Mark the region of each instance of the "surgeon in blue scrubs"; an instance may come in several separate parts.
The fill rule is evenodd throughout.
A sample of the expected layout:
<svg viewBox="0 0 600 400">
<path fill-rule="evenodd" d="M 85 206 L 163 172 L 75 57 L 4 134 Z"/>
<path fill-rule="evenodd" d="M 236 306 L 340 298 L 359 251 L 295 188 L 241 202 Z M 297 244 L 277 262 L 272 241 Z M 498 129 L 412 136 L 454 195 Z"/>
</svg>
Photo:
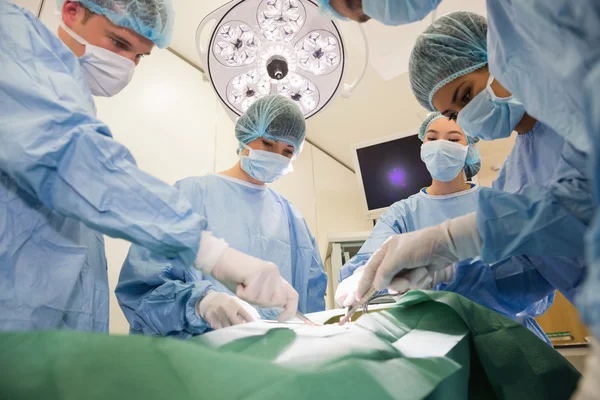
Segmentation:
<svg viewBox="0 0 600 400">
<path fill-rule="evenodd" d="M 508 187 L 504 178 L 498 186 L 513 193 L 484 188 L 479 192 L 477 212 L 451 220 L 443 225 L 396 238 L 381 249 L 387 256 L 382 265 L 371 265 L 372 276 L 365 274 L 364 286 L 390 284 L 402 269 L 425 268 L 431 271 L 445 266 L 449 262 L 480 255 L 485 262 L 492 263 L 511 256 L 526 254 L 532 256 L 583 257 L 583 235 L 593 213 L 593 206 L 590 183 L 586 168 L 587 154 L 567 138 L 558 160 L 552 161 L 556 150 L 548 152 L 540 143 L 556 148 L 561 143 L 556 141 L 559 135 L 553 128 L 531 116 L 526 105 L 522 103 L 499 83 L 489 71 L 487 64 L 487 23 L 484 17 L 469 12 L 456 12 L 439 18 L 419 37 L 411 55 L 409 71 L 413 92 L 424 107 L 441 112 L 449 118 L 455 119 L 467 134 L 489 140 L 508 137 L 514 129 L 523 135 L 517 140 L 514 153 L 507 167 L 513 170 Z M 412 252 L 412 244 L 430 242 L 431 246 L 420 246 L 420 252 Z"/>
<path fill-rule="evenodd" d="M 283 196 L 266 185 L 292 171 L 292 162 L 302 150 L 306 129 L 304 117 L 298 105 L 287 97 L 276 95 L 258 99 L 236 123 L 235 134 L 239 144 L 238 152 L 240 159 L 231 169 L 212 175 L 186 178 L 174 185 L 191 202 L 193 210 L 208 220 L 208 229 L 226 240 L 234 249 L 277 264 L 281 274 L 299 294 L 299 311 L 306 313 L 324 310 L 327 279 L 315 240 L 299 210 Z M 141 246 L 133 245 L 122 269 L 116 294 L 120 304 L 130 324 L 131 332 L 185 338 L 211 330 L 260 319 L 277 319 L 280 310 L 259 308 L 257 312 L 239 299 L 226 287 L 213 278 L 198 271 L 191 271 L 162 258 L 153 257 L 150 251 Z"/>
<path fill-rule="evenodd" d="M 469 12 L 456 12 L 441 17 L 418 38 L 410 58 L 409 72 L 413 90 L 418 100 L 425 106 L 442 110 L 447 118 L 456 119 L 458 123 L 469 135 L 487 140 L 494 140 L 509 137 L 513 131 L 518 132 L 513 148 L 493 185 L 493 190 L 483 189 L 479 198 L 478 220 L 495 226 L 494 218 L 502 225 L 510 225 L 502 230 L 511 237 L 497 237 L 497 230 L 488 227 L 491 245 L 482 247 L 484 259 L 503 245 L 507 247 L 522 238 L 518 228 L 528 229 L 530 221 L 520 218 L 521 214 L 506 215 L 507 199 L 500 191 L 527 196 L 529 202 L 548 203 L 547 209 L 552 209 L 553 196 L 546 196 L 545 188 L 549 188 L 556 198 L 567 204 L 572 197 L 578 202 L 583 200 L 581 208 L 573 206 L 572 210 L 589 210 L 591 200 L 588 190 L 581 190 L 581 183 L 587 184 L 584 165 L 579 164 L 577 152 L 564 152 L 565 145 L 568 151 L 573 147 L 548 125 L 530 116 L 525 106 L 513 96 L 490 74 L 487 64 L 480 53 L 466 50 L 476 48 L 485 49 L 487 41 L 487 24 L 485 18 Z M 577 257 L 542 257 L 532 252 L 530 260 L 536 264 L 541 274 L 567 297 L 572 303 L 583 281 L 585 270 L 583 252 Z M 560 214 L 551 215 L 547 213 L 541 223 L 550 225 L 553 217 L 559 222 L 568 223 L 560 219 Z M 464 48 L 449 62 L 450 55 L 462 42 Z M 470 33 L 463 42 L 460 31 Z M 454 47 L 442 47 L 446 42 L 452 42 Z M 532 230 L 532 236 L 537 235 L 537 230 Z M 552 254 L 549 249 L 541 254 Z M 562 226 L 563 230 L 568 231 L 568 226 Z M 456 96 L 456 103 L 450 102 Z"/>
<path fill-rule="evenodd" d="M 357 253 L 341 270 L 341 281 L 336 292 L 336 300 L 340 306 L 351 306 L 355 300 L 355 292 L 368 260 L 388 238 L 438 224 L 446 220 L 473 212 L 477 207 L 477 195 L 482 188 L 465 180 L 477 174 L 481 165 L 476 139 L 465 135 L 458 125 L 435 111 L 427 117 L 419 130 L 419 137 L 424 143 L 421 149 L 421 156 L 432 177 L 432 184 L 406 199 L 396 202 L 380 218 L 368 239 Z M 402 289 L 415 288 L 451 291 L 462 295 L 503 315 L 520 322 L 543 340 L 550 344 L 549 340 L 534 318 L 544 313 L 554 300 L 554 287 L 538 271 L 535 264 L 527 256 L 510 258 L 494 265 L 487 265 L 477 258 L 456 263 L 447 268 L 437 271 L 428 279 L 427 274 L 415 278 Z M 501 172 L 505 173 L 506 165 Z"/>
<path fill-rule="evenodd" d="M 210 234 L 205 218 L 193 212 L 189 203 L 176 189 L 140 170 L 130 152 L 113 138 L 109 127 L 97 118 L 93 95 L 109 97 L 119 93 L 130 81 L 141 58 L 150 54 L 154 46 L 166 49 L 172 36 L 174 13 L 170 0 L 56 0 L 63 20 L 57 36 L 32 14 L 6 0 L 0 2 L 0 330 L 66 329 L 107 332 L 109 319 L 109 292 L 103 234 L 126 239 L 187 268 L 193 265 L 212 275 L 250 302 L 271 306 L 285 306 L 281 319 L 292 317 L 296 311 L 297 294 L 281 277 L 275 265 L 243 254 L 227 246 L 226 242 Z"/>
<path fill-rule="evenodd" d="M 528 222 L 504 255 L 526 252 L 539 254 L 547 250 L 559 256 L 582 256 L 584 251 L 576 243 L 583 243 L 581 229 L 585 230 L 595 214 L 585 238 L 588 271 L 577 304 L 585 321 L 589 324 L 597 338 L 600 337 L 600 212 L 600 119 L 598 111 L 600 104 L 600 27 L 600 2 L 593 0 L 576 1 L 562 0 L 501 0 L 486 1 L 489 32 L 486 44 L 473 46 L 468 51 L 473 57 L 487 63 L 490 73 L 505 89 L 526 106 L 528 114 L 546 124 L 566 139 L 564 157 L 572 163 L 566 163 L 565 176 L 556 178 L 574 181 L 574 194 L 593 193 L 593 197 L 584 195 L 583 201 L 565 195 L 568 191 L 568 184 L 563 194 L 546 191 L 546 201 L 542 193 L 529 193 L 522 196 L 513 196 L 484 212 L 518 216 Z M 372 18 L 387 25 L 400 25 L 421 19 L 438 6 L 441 0 L 319 0 L 323 9 L 331 12 L 335 17 L 364 22 Z M 484 248 L 494 235 L 499 239 L 505 236 L 502 223 L 492 223 L 487 231 L 479 222 L 479 216 L 477 221 L 454 221 L 451 228 L 462 250 L 452 251 L 452 258 L 459 258 L 480 251 L 482 240 Z M 466 49 L 461 43 L 477 43 L 478 39 L 472 40 L 470 29 L 459 29 L 454 33 L 460 40 L 451 40 L 442 45 L 451 53 L 460 57 Z M 448 251 L 446 246 L 437 246 L 435 236 L 431 232 L 415 234 L 422 237 L 414 241 L 414 245 L 428 241 L 435 254 L 420 255 L 434 259 Z M 600 347 L 597 360 L 591 370 L 597 371 L 596 376 L 586 380 L 587 386 L 581 390 L 583 396 L 593 397 L 600 389 L 593 386 L 593 382 L 600 382 Z M 380 283 L 385 284 L 394 273 L 390 272 Z M 500 239 L 497 245 L 500 249 L 508 244 Z M 565 217 L 564 211 L 572 213 L 576 219 Z M 454 56 L 444 60 L 452 63 Z M 567 227 L 568 235 L 560 227 Z M 544 209 L 554 211 L 545 214 Z M 496 244 L 488 243 L 488 248 Z M 371 284 L 365 281 L 366 288 Z M 574 176 L 583 175 L 584 179 Z M 568 175 L 569 166 L 572 174 Z"/>
</svg>

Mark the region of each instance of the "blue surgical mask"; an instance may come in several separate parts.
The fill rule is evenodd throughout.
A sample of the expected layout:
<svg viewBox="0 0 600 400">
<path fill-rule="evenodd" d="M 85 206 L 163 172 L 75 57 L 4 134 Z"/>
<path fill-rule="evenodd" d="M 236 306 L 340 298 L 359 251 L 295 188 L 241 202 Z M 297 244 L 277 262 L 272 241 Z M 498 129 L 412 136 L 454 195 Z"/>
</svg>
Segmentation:
<svg viewBox="0 0 600 400">
<path fill-rule="evenodd" d="M 464 168 L 467 156 L 468 146 L 446 140 L 438 140 L 425 143 L 421 146 L 421 158 L 425 164 L 433 179 L 444 182 L 449 182 L 456 178 Z"/>
<path fill-rule="evenodd" d="M 362 10 L 364 14 L 386 25 L 394 26 L 422 20 L 426 16 L 433 10 L 437 8 L 441 0 L 362 0 Z"/>
<path fill-rule="evenodd" d="M 253 178 L 261 182 L 267 183 L 271 183 L 290 172 L 294 170 L 290 159 L 282 155 L 266 151 L 252 149 L 248 146 L 244 146 L 249 152 L 248 156 L 240 154 L 241 168 Z"/>
<path fill-rule="evenodd" d="M 512 96 L 505 98 L 498 98 L 491 88 L 491 84 L 494 78 L 490 75 L 487 84 L 486 89 L 478 94 L 459 112 L 457 122 L 464 132 L 474 137 L 478 137 L 484 140 L 492 140 L 509 137 L 525 113 L 525 109 L 523 105 Z"/>
</svg>

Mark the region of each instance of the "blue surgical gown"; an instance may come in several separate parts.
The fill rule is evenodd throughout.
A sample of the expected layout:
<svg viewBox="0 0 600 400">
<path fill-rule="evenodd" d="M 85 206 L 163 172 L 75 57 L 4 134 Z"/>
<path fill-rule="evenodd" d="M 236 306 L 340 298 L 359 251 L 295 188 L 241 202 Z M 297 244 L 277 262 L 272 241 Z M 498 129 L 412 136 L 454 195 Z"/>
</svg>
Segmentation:
<svg viewBox="0 0 600 400">
<path fill-rule="evenodd" d="M 201 230 L 206 224 L 205 220 L 192 212 L 190 205 L 175 189 L 138 169 L 130 152 L 112 138 L 109 128 L 96 118 L 94 102 L 75 55 L 33 15 L 5 0 L 0 0 L 0 322 L 0 330 L 69 329 L 104 332 L 108 330 L 109 292 L 103 234 L 126 239 L 173 258 L 185 265 L 191 265 L 197 251 Z"/>
<path fill-rule="evenodd" d="M 527 112 L 566 139 L 555 173 L 554 182 L 546 186 L 528 185 L 515 194 L 499 194 L 490 189 L 482 192 L 477 218 L 478 228 L 483 240 L 482 259 L 491 261 L 518 254 L 568 256 L 581 257 L 584 253 L 584 233 L 594 213 L 594 206 L 589 168 L 590 142 L 586 136 L 581 85 L 576 82 L 585 76 L 585 58 L 592 47 L 597 49 L 597 42 L 589 41 L 600 25 L 589 22 L 594 9 L 588 0 L 584 3 L 561 0 L 541 1 L 503 0 L 487 2 L 488 30 L 488 60 L 491 74 L 525 105 Z"/>
<path fill-rule="evenodd" d="M 544 313 L 554 300 L 554 288 L 539 273 L 533 264 L 521 259 L 514 263 L 509 259 L 495 265 L 489 266 L 476 259 L 457 262 L 455 278 L 452 282 L 437 285 L 435 289 L 456 292 L 503 315 L 518 321 L 531 330 L 548 344 L 550 342 L 534 318 Z M 373 253 L 392 235 L 409 232 L 435 225 L 447 220 L 473 212 L 477 206 L 477 196 L 481 188 L 477 186 L 462 192 L 441 196 L 431 196 L 422 191 L 406 199 L 395 203 L 380 218 L 367 241 L 363 245 L 357 254 L 343 267 L 340 276 L 341 280 L 346 279 L 359 267 L 365 264 Z"/>
<path fill-rule="evenodd" d="M 594 0 L 576 1 L 559 0 L 505 1 L 487 2 L 489 27 L 488 41 L 490 70 L 506 88 L 524 103 L 529 113 L 549 125 L 566 138 L 576 152 L 586 155 L 588 165 L 583 164 L 585 159 L 580 160 L 576 169 L 584 171 L 589 180 L 574 190 L 571 198 L 579 196 L 592 204 L 592 211 L 580 220 L 586 224 L 590 221 L 589 214 L 596 213 L 585 240 L 586 248 L 585 253 L 588 269 L 576 302 L 583 319 L 589 325 L 596 336 L 600 337 L 600 263 L 600 215 L 599 211 L 600 187 L 600 122 L 599 116 L 600 96 L 598 90 L 600 84 L 600 3 Z M 586 191 L 593 191 L 592 202 L 583 191 L 584 186 Z M 583 211 L 579 205 L 574 210 Z M 579 243 L 585 242 L 578 237 Z"/>
<path fill-rule="evenodd" d="M 513 149 L 505 161 L 496 181 L 493 182 L 492 188 L 512 193 L 518 193 L 525 185 L 534 184 L 542 186 L 551 185 L 555 179 L 555 168 L 561 157 L 561 153 L 564 145 L 564 139 L 553 130 L 541 122 L 537 122 L 531 131 L 517 135 Z M 584 257 L 553 257 L 531 256 L 520 256 L 512 258 L 533 264 L 543 277 L 573 303 L 575 296 L 581 285 L 585 272 L 585 266 Z"/>
<path fill-rule="evenodd" d="M 590 158 L 587 172 L 593 184 L 595 218 L 586 237 L 586 255 L 588 270 L 582 289 L 578 295 L 577 305 L 584 320 L 592 329 L 596 337 L 600 337 L 600 217 L 599 209 L 600 191 L 600 95 L 598 90 L 600 83 L 600 2 L 593 0 L 576 1 L 558 0 L 539 0 L 527 2 L 487 2 L 490 25 L 495 35 L 487 40 L 497 49 L 490 57 L 490 67 L 495 74 L 503 74 L 502 84 L 524 101 L 532 104 L 531 113 L 554 127 L 578 148 L 588 150 Z M 503 54 L 517 55 L 516 60 Z M 519 74 L 512 73 L 518 68 Z"/>
<path fill-rule="evenodd" d="M 325 310 L 324 296 L 327 284 L 327 279 L 315 240 L 301 214 L 285 197 L 268 187 L 256 185 L 223 175 L 218 174 L 184 179 L 175 185 L 190 202 L 195 212 L 208 219 L 208 229 L 217 237 L 225 239 L 232 248 L 276 264 L 283 276 L 299 294 L 299 311 L 307 313 Z M 198 271 L 190 271 L 162 257 L 155 257 L 144 247 L 133 245 L 123 266 L 116 291 L 117 298 L 130 324 L 131 332 L 184 338 L 203 333 L 209 328 L 205 321 L 196 315 L 194 307 L 198 300 L 202 299 L 209 289 L 231 294 L 229 290 L 210 276 L 204 276 Z M 271 309 L 259 309 L 262 319 L 275 319 L 279 311 Z"/>
<path fill-rule="evenodd" d="M 600 273 L 600 213 L 597 212 L 600 200 L 600 91 L 600 4 L 597 0 L 487 0 L 488 37 L 488 60 L 490 73 L 510 92 L 523 103 L 528 113 L 549 126 L 566 139 L 553 183 L 545 187 L 529 184 L 516 194 L 502 194 L 490 189 L 482 191 L 477 214 L 478 229 L 483 241 L 481 257 L 487 262 L 493 262 L 510 256 L 523 254 L 580 257 L 584 256 L 584 236 L 587 228 L 592 224 L 585 238 L 586 247 L 585 254 L 589 270 L 578 305 L 584 319 L 600 338 Z"/>
</svg>

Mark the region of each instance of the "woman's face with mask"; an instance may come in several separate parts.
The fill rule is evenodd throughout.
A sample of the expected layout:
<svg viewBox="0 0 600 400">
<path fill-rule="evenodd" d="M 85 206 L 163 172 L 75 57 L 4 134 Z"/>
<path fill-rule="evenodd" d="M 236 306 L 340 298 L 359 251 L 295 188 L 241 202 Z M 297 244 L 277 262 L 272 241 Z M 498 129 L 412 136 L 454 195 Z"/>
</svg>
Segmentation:
<svg viewBox="0 0 600 400">
<path fill-rule="evenodd" d="M 478 70 L 460 77 L 450 82 L 439 89 L 435 94 L 432 99 L 433 106 L 442 114 L 448 118 L 456 121 L 459 113 L 473 98 L 485 89 L 490 75 L 487 68 L 482 68 Z M 496 79 L 491 83 L 491 87 L 495 95 L 501 98 L 511 97 L 511 95 Z"/>
<path fill-rule="evenodd" d="M 421 149 L 421 157 L 431 175 L 433 180 L 444 182 L 448 182 L 452 181 L 461 175 L 465 166 L 469 147 L 465 135 L 455 122 L 444 118 L 438 118 L 429 124 Z"/>
</svg>

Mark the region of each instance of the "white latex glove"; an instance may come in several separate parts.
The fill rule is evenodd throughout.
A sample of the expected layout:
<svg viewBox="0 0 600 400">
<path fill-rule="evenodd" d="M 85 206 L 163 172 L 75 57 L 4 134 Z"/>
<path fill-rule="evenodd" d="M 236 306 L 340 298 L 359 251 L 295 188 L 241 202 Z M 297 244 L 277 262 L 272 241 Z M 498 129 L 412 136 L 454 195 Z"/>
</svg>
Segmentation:
<svg viewBox="0 0 600 400">
<path fill-rule="evenodd" d="M 361 280 L 355 295 L 357 299 L 361 297 L 372 287 L 381 290 L 388 288 L 401 292 L 411 287 L 424 284 L 428 278 L 432 279 L 434 272 L 444 268 L 456 262 L 479 255 L 481 247 L 481 239 L 477 230 L 475 212 L 461 217 L 446 221 L 439 225 L 408 233 L 392 236 L 373 255 L 367 263 Z"/>
<path fill-rule="evenodd" d="M 209 233 L 203 232 L 200 248 L 194 266 L 206 273 L 211 275 L 237 295 L 241 299 L 253 304 L 264 307 L 283 308 L 278 317 L 279 322 L 285 322 L 296 315 L 298 304 L 298 294 L 289 283 L 282 278 L 276 265 L 245 254 L 228 247 L 224 241 L 215 238 Z"/>
<path fill-rule="evenodd" d="M 365 266 L 361 266 L 355 270 L 351 276 L 340 282 L 337 288 L 335 295 L 335 299 L 338 306 L 343 307 L 350 307 L 356 303 L 355 293 L 358 287 L 359 282 L 361 278 L 365 268 Z"/>
<path fill-rule="evenodd" d="M 418 286 L 411 286 L 411 288 L 416 289 L 423 289 L 428 290 L 432 289 L 441 283 L 449 283 L 455 280 L 456 267 L 454 263 L 453 265 L 433 272 L 428 274 L 429 279 L 425 282 Z"/>
<path fill-rule="evenodd" d="M 600 392 L 600 346 L 596 340 L 592 340 L 591 344 L 592 354 L 589 355 L 586 360 L 585 370 L 583 376 L 579 381 L 578 388 L 576 392 L 570 400 L 593 400 L 598 399 L 598 395 Z"/>
<path fill-rule="evenodd" d="M 207 322 L 210 327 L 214 329 L 218 329 L 253 321 L 260 319 L 260 316 L 256 310 L 246 302 L 228 294 L 211 291 L 201 300 L 196 304 L 196 313 Z"/>
</svg>

